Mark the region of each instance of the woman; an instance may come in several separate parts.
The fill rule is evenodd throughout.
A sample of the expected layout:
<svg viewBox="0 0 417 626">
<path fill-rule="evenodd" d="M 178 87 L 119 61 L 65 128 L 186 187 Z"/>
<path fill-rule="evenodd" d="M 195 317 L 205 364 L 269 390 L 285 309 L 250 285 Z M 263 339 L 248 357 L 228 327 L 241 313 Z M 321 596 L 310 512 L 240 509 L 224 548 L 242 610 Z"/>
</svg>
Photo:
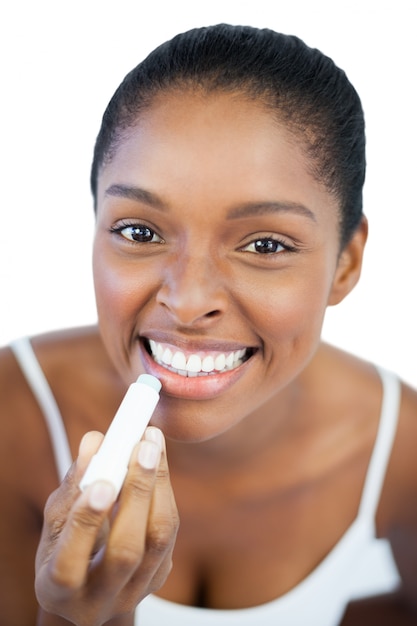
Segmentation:
<svg viewBox="0 0 417 626">
<path fill-rule="evenodd" d="M 363 117 L 359 98 L 342 71 L 328 58 L 295 38 L 264 30 L 223 25 L 190 31 L 161 46 L 125 78 L 106 110 L 96 145 L 91 177 L 96 213 L 94 271 L 99 327 L 56 333 L 17 343 L 1 354 L 2 422 L 2 616 L 5 624 L 158 624 L 415 624 L 413 553 L 416 517 L 417 461 L 415 454 L 417 395 L 390 374 L 319 341 L 326 306 L 338 304 L 359 280 L 368 227 L 361 204 L 365 166 Z M 118 501 L 109 483 L 99 481 L 80 493 L 80 481 L 129 384 L 143 372 L 155 375 L 162 383 L 161 399 L 142 441 L 136 445 Z M 76 459 L 59 487 L 71 459 Z M 32 571 L 36 560 L 35 592 Z"/>
</svg>

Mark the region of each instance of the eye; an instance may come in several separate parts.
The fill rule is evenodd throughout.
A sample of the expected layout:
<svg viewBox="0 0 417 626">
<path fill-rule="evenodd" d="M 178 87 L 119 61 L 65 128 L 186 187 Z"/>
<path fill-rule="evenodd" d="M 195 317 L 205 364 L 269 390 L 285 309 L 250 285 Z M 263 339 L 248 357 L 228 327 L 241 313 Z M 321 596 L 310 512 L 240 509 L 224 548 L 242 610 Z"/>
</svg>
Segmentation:
<svg viewBox="0 0 417 626">
<path fill-rule="evenodd" d="M 154 230 L 146 225 L 134 223 L 134 224 L 124 223 L 111 229 L 111 232 L 118 234 L 130 242 L 135 243 L 161 243 L 163 240 Z"/>
<path fill-rule="evenodd" d="M 277 239 L 272 237 L 262 237 L 251 242 L 247 245 L 242 248 L 243 251 L 258 254 L 263 254 L 270 255 L 292 250 L 293 248 Z"/>
</svg>

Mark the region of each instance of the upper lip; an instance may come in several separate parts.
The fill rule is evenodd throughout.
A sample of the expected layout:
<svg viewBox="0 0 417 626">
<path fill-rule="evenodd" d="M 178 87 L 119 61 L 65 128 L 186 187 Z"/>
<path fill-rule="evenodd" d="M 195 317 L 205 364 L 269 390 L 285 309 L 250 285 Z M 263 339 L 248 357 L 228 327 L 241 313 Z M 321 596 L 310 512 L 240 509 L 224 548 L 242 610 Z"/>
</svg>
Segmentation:
<svg viewBox="0 0 417 626">
<path fill-rule="evenodd" d="M 162 343 L 171 345 L 181 351 L 186 352 L 232 352 L 242 349 L 257 348 L 252 344 L 244 344 L 233 341 L 227 341 L 215 339 L 202 338 L 198 340 L 175 336 L 165 332 L 157 331 L 159 332 L 151 332 L 141 336 L 141 339 L 147 343 L 152 340 L 158 343 Z"/>
</svg>

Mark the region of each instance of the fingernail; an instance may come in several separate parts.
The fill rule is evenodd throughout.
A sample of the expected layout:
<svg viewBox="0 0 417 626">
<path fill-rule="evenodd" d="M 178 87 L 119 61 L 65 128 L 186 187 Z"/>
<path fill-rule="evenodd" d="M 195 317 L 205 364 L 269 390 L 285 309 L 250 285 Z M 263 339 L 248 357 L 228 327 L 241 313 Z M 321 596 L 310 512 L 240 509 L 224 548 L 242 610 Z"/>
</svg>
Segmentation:
<svg viewBox="0 0 417 626">
<path fill-rule="evenodd" d="M 159 463 L 160 453 L 160 447 L 153 441 L 143 440 L 140 444 L 138 454 L 138 461 L 141 466 L 146 469 L 155 469 Z"/>
<path fill-rule="evenodd" d="M 89 490 L 88 497 L 89 504 L 94 510 L 99 511 L 103 511 L 110 507 L 115 499 L 115 489 L 113 485 L 109 482 L 105 481 L 100 481 L 93 483 Z"/>
<path fill-rule="evenodd" d="M 79 447 L 79 456 L 85 456 L 90 452 L 91 442 L 91 434 L 92 433 L 89 432 L 85 433 L 80 442 Z"/>
<path fill-rule="evenodd" d="M 156 427 L 151 426 L 146 429 L 145 434 L 145 440 L 154 442 L 154 443 L 158 444 L 159 448 L 162 449 L 164 441 L 162 433 L 160 429 Z"/>
<path fill-rule="evenodd" d="M 102 434 L 96 431 L 90 431 L 85 433 L 80 442 L 78 455 L 81 457 L 89 457 L 95 452 L 96 452 L 100 442 L 104 436 Z"/>
</svg>

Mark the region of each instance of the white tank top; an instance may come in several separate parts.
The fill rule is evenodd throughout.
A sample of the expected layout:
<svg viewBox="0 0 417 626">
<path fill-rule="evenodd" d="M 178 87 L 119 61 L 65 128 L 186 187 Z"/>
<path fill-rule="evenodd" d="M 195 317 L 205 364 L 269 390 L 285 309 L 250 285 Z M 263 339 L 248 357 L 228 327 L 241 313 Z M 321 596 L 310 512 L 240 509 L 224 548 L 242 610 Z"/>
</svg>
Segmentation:
<svg viewBox="0 0 417 626">
<path fill-rule="evenodd" d="M 293 589 L 276 599 L 256 607 L 234 610 L 203 609 L 176 604 L 151 595 L 142 601 L 136 612 L 136 626 L 160 626 L 164 624 L 171 626 L 290 626 L 336 626 L 340 623 L 348 603 L 353 600 L 394 591 L 401 583 L 388 540 L 376 538 L 375 527 L 375 516 L 395 435 L 400 401 L 400 383 L 396 376 L 382 369 L 378 369 L 383 387 L 383 397 L 379 428 L 367 473 L 357 517 L 334 547 L 318 566 Z M 22 338 L 12 343 L 11 347 L 43 412 L 50 435 L 59 476 L 63 478 L 72 461 L 69 445 L 61 415 L 50 388 L 27 338 Z"/>
</svg>

